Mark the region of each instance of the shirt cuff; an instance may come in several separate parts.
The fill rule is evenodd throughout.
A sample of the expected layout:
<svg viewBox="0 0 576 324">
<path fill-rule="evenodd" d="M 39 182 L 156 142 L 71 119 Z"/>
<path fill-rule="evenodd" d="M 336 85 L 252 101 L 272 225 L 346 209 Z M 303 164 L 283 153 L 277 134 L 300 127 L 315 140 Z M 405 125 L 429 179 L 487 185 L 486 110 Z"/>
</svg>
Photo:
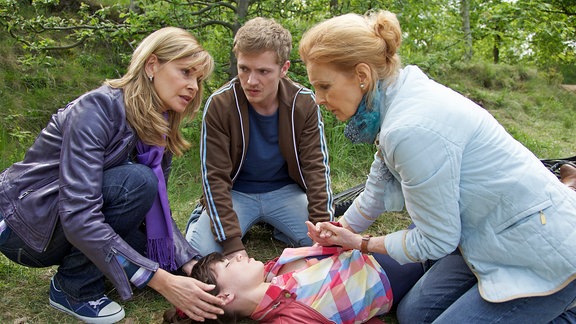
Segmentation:
<svg viewBox="0 0 576 324">
<path fill-rule="evenodd" d="M 356 233 L 360 233 L 364 231 L 370 227 L 374 223 L 375 219 L 370 218 L 366 215 L 361 212 L 357 205 L 356 199 L 353 204 L 346 211 L 340 221 L 348 226 Z"/>
<path fill-rule="evenodd" d="M 145 287 L 152 278 L 154 272 L 142 267 L 140 267 L 128 261 L 127 259 L 120 255 L 116 256 L 122 266 L 125 272 L 131 283 L 135 285 L 137 288 L 141 289 Z"/>
<path fill-rule="evenodd" d="M 407 251 L 405 241 L 406 243 L 406 236 L 409 232 L 409 230 L 405 230 L 396 232 L 386 235 L 384 240 L 387 253 L 396 261 L 401 264 L 420 262 L 421 261 L 411 256 L 409 252 Z"/>
<path fill-rule="evenodd" d="M 245 250 L 241 237 L 233 237 L 222 242 L 220 243 L 222 246 L 224 256 L 238 251 Z"/>
</svg>

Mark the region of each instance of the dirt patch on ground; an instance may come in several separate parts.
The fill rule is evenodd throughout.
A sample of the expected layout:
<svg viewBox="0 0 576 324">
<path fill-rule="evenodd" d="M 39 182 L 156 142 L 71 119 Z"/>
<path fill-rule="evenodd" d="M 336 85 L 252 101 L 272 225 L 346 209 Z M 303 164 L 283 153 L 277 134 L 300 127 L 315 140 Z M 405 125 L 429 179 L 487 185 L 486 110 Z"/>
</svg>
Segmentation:
<svg viewBox="0 0 576 324">
<path fill-rule="evenodd" d="M 569 85 L 563 84 L 565 85 L 561 85 L 564 89 L 574 92 L 576 92 L 576 85 Z"/>
</svg>

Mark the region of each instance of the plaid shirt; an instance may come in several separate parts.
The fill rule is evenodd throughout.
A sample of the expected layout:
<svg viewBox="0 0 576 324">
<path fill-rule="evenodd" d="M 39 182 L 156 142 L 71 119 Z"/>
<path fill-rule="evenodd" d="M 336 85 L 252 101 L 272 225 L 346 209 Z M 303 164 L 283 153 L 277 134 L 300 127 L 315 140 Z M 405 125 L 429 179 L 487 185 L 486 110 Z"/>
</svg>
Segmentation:
<svg viewBox="0 0 576 324">
<path fill-rule="evenodd" d="M 314 309 L 336 323 L 361 323 L 373 317 L 384 313 L 390 310 L 392 303 L 392 293 L 388 279 L 384 271 L 372 256 L 363 254 L 357 250 L 345 250 L 339 247 L 328 247 L 315 246 L 292 249 L 287 248 L 280 257 L 266 264 L 266 281 L 271 282 L 272 286 L 287 290 L 296 295 L 296 300 Z M 307 259 L 308 267 L 278 276 L 278 274 L 283 265 L 299 259 Z M 265 296 L 254 311 L 256 313 L 268 307 L 275 297 L 270 287 Z"/>
</svg>

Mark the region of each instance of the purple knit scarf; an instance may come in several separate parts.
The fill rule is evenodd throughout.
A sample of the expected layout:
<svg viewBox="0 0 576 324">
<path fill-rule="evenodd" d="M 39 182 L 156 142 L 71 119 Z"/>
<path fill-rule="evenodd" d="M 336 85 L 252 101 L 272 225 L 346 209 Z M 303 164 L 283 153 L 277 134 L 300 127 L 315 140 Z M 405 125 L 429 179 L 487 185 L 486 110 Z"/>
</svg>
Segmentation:
<svg viewBox="0 0 576 324">
<path fill-rule="evenodd" d="M 158 179 L 158 194 L 154 201 L 152 206 L 146 215 L 147 245 L 148 258 L 158 262 L 161 268 L 168 271 L 172 271 L 177 269 L 175 258 L 175 250 L 173 238 L 171 212 L 168 197 L 165 179 L 161 164 L 163 157 L 165 148 L 161 146 L 153 146 L 145 144 L 141 141 L 137 142 L 137 161 L 142 164 L 149 166 L 155 174 Z"/>
</svg>

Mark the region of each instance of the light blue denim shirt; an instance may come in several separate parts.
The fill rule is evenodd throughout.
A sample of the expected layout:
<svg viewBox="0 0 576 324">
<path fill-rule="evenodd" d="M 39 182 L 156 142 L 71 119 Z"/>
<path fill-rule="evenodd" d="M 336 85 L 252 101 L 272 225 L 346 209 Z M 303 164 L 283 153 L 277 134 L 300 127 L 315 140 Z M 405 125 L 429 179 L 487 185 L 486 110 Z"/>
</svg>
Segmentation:
<svg viewBox="0 0 576 324">
<path fill-rule="evenodd" d="M 401 263 L 437 259 L 446 255 L 458 248 L 479 281 L 480 294 L 488 301 L 504 301 L 520 297 L 552 294 L 576 278 L 576 193 L 563 184 L 545 168 L 538 158 L 506 132 L 503 128 L 487 111 L 458 93 L 431 80 L 415 66 L 408 66 L 401 71 L 396 81 L 387 88 L 381 109 L 382 121 L 377 152 L 368 177 L 365 190 L 343 216 L 345 221 L 357 232 L 363 231 L 385 211 L 397 211 L 406 208 L 417 228 L 385 235 L 385 243 L 388 254 Z"/>
</svg>

